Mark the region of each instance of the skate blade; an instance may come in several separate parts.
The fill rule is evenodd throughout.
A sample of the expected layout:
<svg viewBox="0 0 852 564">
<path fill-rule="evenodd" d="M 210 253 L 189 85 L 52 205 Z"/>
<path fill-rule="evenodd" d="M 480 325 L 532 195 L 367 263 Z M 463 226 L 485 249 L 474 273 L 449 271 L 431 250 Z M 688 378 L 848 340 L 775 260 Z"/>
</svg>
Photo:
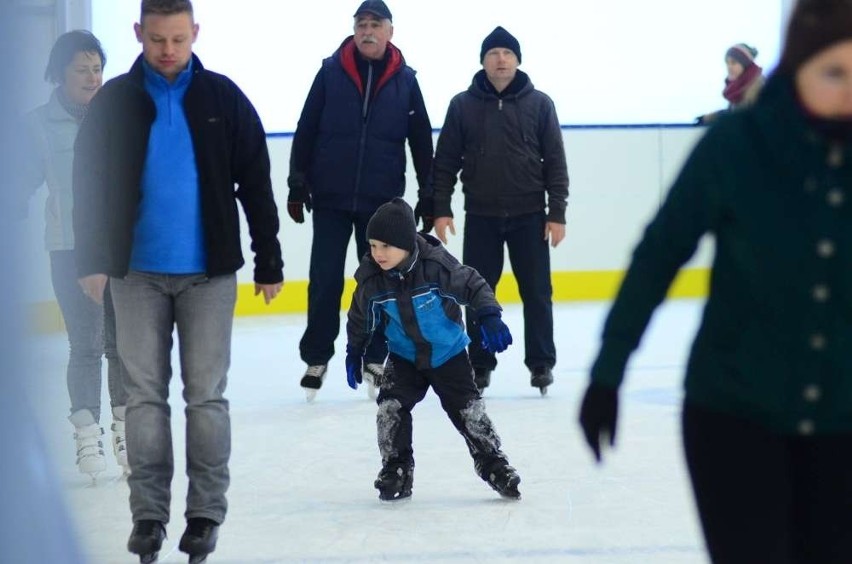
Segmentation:
<svg viewBox="0 0 852 564">
<path fill-rule="evenodd" d="M 154 553 L 139 555 L 139 560 L 141 564 L 153 564 L 158 562 L 158 558 L 159 552 L 154 552 Z"/>
<path fill-rule="evenodd" d="M 378 498 L 382 505 L 386 505 L 390 506 L 393 505 L 400 505 L 409 503 L 412 498 L 411 494 L 406 496 L 402 497 L 387 499 Z"/>
<path fill-rule="evenodd" d="M 542 386 L 539 388 L 541 396 L 546 396 L 548 391 L 548 386 Z"/>
<path fill-rule="evenodd" d="M 317 394 L 318 389 L 308 388 L 302 388 L 305 392 L 306 396 L 306 401 L 311 404 L 314 400 Z"/>
<path fill-rule="evenodd" d="M 205 555 L 190 555 L 189 560 L 189 564 L 205 564 L 207 561 L 208 554 L 203 554 Z"/>
</svg>

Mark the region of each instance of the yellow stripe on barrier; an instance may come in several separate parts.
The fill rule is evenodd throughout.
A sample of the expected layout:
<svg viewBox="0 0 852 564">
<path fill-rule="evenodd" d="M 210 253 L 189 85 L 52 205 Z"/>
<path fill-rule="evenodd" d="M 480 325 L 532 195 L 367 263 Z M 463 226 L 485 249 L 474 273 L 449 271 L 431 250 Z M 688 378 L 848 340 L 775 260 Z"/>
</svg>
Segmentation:
<svg viewBox="0 0 852 564">
<path fill-rule="evenodd" d="M 610 300 L 614 298 L 624 275 L 624 271 L 576 271 L 574 272 L 552 272 L 553 302 L 591 301 Z M 243 283 L 238 285 L 237 301 L 235 311 L 235 316 L 250 316 L 295 313 L 304 313 L 307 309 L 308 282 L 304 280 L 286 281 L 281 294 L 269 305 L 264 304 L 262 296 L 254 296 L 254 283 Z M 668 298 L 700 298 L 706 296 L 709 288 L 709 269 L 704 268 L 682 270 L 668 292 Z M 61 315 L 55 300 L 30 304 L 31 328 L 37 333 L 64 331 Z M 497 288 L 497 299 L 502 304 L 521 303 L 516 281 L 512 273 L 504 273 Z M 348 309 L 355 286 L 354 279 L 346 279 L 340 309 Z"/>
</svg>

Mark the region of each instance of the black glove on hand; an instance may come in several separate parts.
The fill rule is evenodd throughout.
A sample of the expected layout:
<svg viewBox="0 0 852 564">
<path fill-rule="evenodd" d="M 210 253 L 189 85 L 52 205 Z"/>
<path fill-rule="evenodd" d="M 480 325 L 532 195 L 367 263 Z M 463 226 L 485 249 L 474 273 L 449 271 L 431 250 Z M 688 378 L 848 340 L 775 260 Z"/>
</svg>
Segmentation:
<svg viewBox="0 0 852 564">
<path fill-rule="evenodd" d="M 432 231 L 434 224 L 434 202 L 432 197 L 421 197 L 418 201 L 414 209 L 415 224 L 417 224 L 422 217 L 423 228 L 419 231 L 426 233 Z"/>
<path fill-rule="evenodd" d="M 359 351 L 352 350 L 348 344 L 347 347 L 347 353 L 345 361 L 348 385 L 353 389 L 358 389 L 358 384 L 362 383 L 362 360 L 363 354 Z"/>
<path fill-rule="evenodd" d="M 287 208 L 289 216 L 297 223 L 304 223 L 304 210 L 311 211 L 311 201 L 310 190 L 307 182 L 300 178 L 294 178 L 292 177 L 288 179 L 288 185 L 290 189 L 287 202 Z"/>
<path fill-rule="evenodd" d="M 581 406 L 579 420 L 587 442 L 594 453 L 596 461 L 601 463 L 601 452 L 600 443 L 601 437 L 608 438 L 610 446 L 614 446 L 615 441 L 618 407 L 618 394 L 617 390 L 591 381 L 586 391 Z"/>
<path fill-rule="evenodd" d="M 479 316 L 480 331 L 482 339 L 481 347 L 492 354 L 505 351 L 513 341 L 508 327 L 502 320 L 499 311 L 490 311 Z"/>
</svg>

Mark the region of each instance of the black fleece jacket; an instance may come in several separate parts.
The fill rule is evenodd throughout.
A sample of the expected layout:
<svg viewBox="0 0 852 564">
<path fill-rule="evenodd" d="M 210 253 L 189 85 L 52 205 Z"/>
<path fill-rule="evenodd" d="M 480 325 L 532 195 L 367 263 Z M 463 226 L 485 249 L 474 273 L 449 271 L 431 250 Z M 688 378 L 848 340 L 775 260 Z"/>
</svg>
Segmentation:
<svg viewBox="0 0 852 564">
<path fill-rule="evenodd" d="M 283 280 L 283 264 L 278 238 L 279 220 L 271 186 L 270 165 L 265 133 L 259 117 L 249 100 L 229 78 L 204 69 L 199 59 L 193 55 L 192 78 L 183 102 L 194 148 L 194 154 L 199 180 L 204 241 L 207 259 L 206 274 L 210 276 L 233 273 L 243 265 L 237 200 L 241 202 L 248 224 L 255 258 L 254 281 L 260 283 L 276 283 Z M 74 209 L 73 217 L 78 275 L 83 276 L 99 273 L 122 278 L 128 272 L 150 130 L 156 114 L 155 105 L 144 87 L 141 55 L 128 72 L 107 82 L 94 98 L 76 139 L 73 177 Z"/>
</svg>

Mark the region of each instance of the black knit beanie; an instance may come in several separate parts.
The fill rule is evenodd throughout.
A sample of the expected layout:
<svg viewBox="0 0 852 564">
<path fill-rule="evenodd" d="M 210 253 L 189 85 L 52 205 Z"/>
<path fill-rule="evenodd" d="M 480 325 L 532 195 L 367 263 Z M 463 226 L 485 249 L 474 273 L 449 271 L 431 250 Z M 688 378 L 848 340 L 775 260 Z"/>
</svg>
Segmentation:
<svg viewBox="0 0 852 564">
<path fill-rule="evenodd" d="M 852 0 L 798 0 L 789 20 L 784 46 L 777 71 L 788 74 L 795 74 L 801 65 L 821 51 L 841 41 L 852 39 Z"/>
<path fill-rule="evenodd" d="M 485 54 L 491 49 L 501 47 L 509 49 L 516 55 L 519 65 L 521 62 L 521 50 L 518 40 L 511 34 L 501 26 L 497 26 L 483 41 L 480 54 L 480 64 L 484 61 Z"/>
<path fill-rule="evenodd" d="M 414 252 L 416 241 L 416 225 L 412 208 L 402 198 L 395 198 L 379 207 L 368 223 L 366 231 L 367 240 L 376 240 L 410 252 Z"/>
<path fill-rule="evenodd" d="M 754 60 L 758 53 L 757 49 L 744 43 L 738 43 L 727 50 L 725 58 L 730 58 L 739 63 L 743 68 L 747 68 L 753 64 Z"/>
</svg>

